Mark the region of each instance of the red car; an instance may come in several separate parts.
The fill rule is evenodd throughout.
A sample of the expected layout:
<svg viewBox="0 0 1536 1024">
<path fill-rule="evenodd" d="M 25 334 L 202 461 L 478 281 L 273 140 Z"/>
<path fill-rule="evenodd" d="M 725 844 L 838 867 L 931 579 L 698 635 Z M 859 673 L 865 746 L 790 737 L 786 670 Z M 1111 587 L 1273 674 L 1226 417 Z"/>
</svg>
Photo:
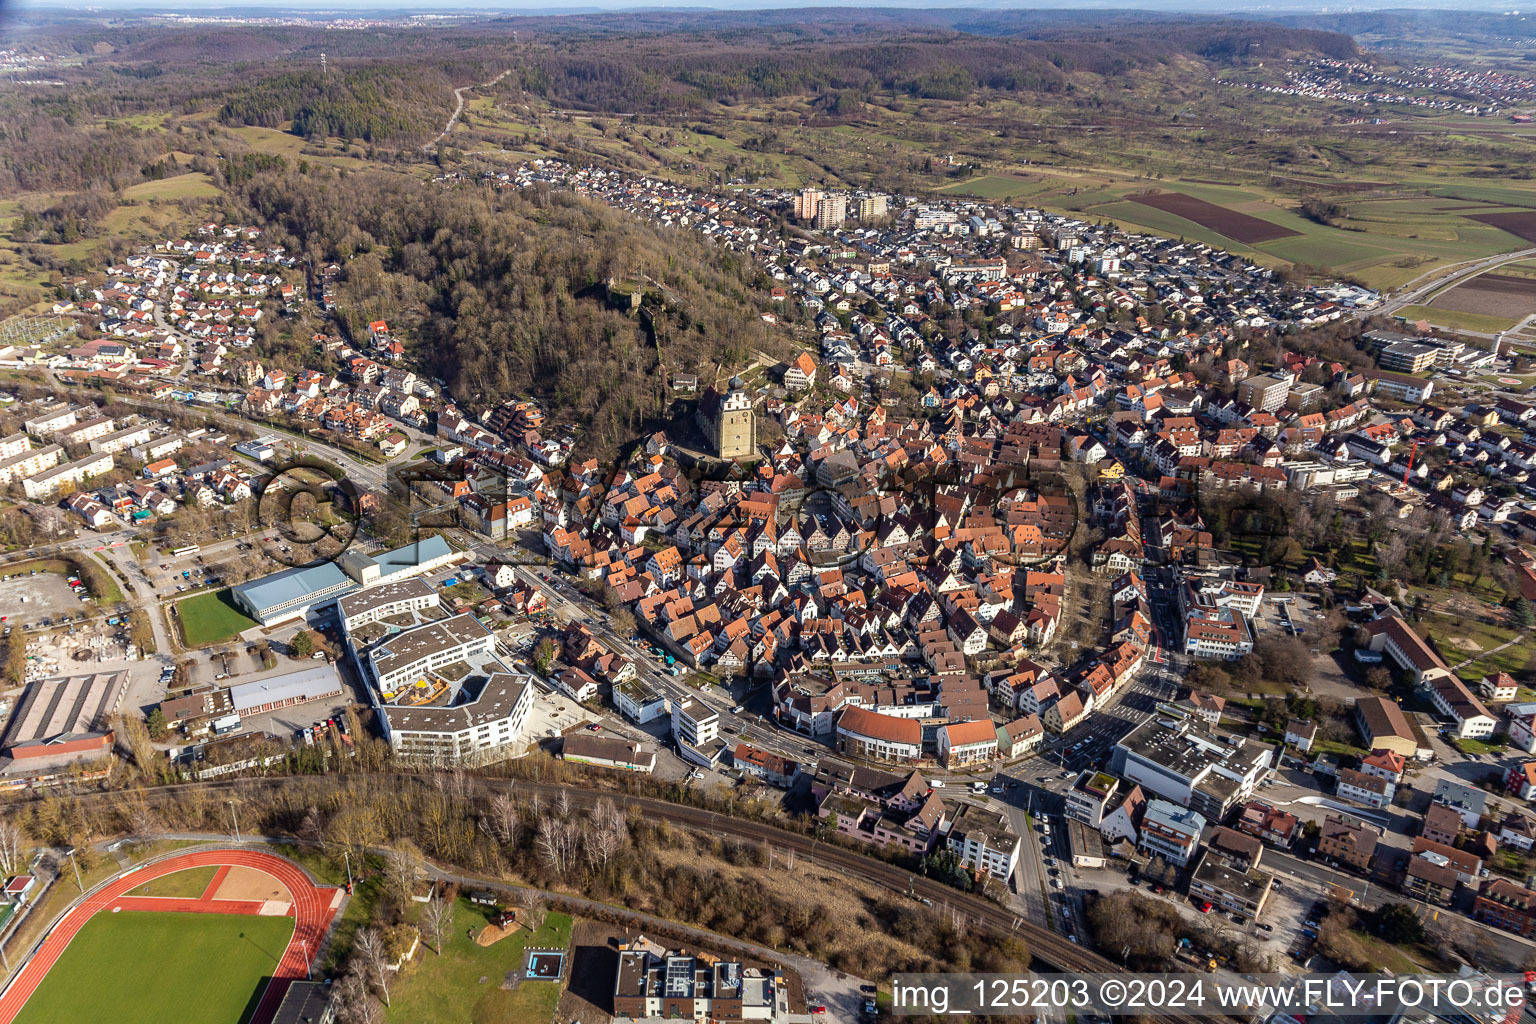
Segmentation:
<svg viewBox="0 0 1536 1024">
<path fill-rule="evenodd" d="M 1200 909 L 1201 913 L 1206 914 L 1210 913 L 1212 910 L 1212 905 L 1208 900 L 1202 904 Z"/>
</svg>

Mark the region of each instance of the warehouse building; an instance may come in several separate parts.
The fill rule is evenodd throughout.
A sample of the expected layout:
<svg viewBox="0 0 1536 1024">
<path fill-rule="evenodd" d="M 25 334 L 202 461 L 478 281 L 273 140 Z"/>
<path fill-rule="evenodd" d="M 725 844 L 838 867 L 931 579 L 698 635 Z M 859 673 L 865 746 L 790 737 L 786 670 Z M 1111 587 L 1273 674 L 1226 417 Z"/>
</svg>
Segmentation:
<svg viewBox="0 0 1536 1024">
<path fill-rule="evenodd" d="M 128 677 L 126 672 L 89 674 L 36 681 L 28 685 L 7 724 L 0 746 L 6 756 L 18 761 L 73 755 L 84 756 L 107 753 L 113 741 L 111 723 L 124 694 Z"/>
<path fill-rule="evenodd" d="M 468 553 L 455 551 L 441 536 L 434 535 L 380 554 L 371 556 L 355 550 L 349 550 L 340 557 L 340 565 L 346 573 L 364 587 L 400 581 L 430 572 L 467 558 Z"/>
<path fill-rule="evenodd" d="M 318 662 L 311 667 L 230 687 L 230 699 L 234 711 L 242 716 L 259 714 L 316 700 L 340 697 L 343 691 L 341 679 L 334 665 Z"/>
<path fill-rule="evenodd" d="M 645 749 L 639 743 L 621 739 L 578 734 L 564 737 L 561 758 L 569 762 L 614 769 L 650 773 L 655 767 L 656 753 Z"/>
</svg>

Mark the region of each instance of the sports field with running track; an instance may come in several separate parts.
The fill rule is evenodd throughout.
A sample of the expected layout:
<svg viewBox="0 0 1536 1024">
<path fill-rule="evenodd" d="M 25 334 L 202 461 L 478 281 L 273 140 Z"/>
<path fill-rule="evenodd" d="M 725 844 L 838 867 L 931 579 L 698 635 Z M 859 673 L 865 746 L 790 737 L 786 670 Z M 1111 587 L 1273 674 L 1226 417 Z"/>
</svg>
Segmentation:
<svg viewBox="0 0 1536 1024">
<path fill-rule="evenodd" d="M 291 981 L 305 978 L 341 902 L 338 889 L 317 886 L 297 864 L 263 850 L 204 848 L 134 868 L 105 882 L 70 908 L 36 948 L 0 996 L 0 1024 L 71 1024 L 101 1019 L 119 1024 L 149 1024 L 172 1020 L 193 1024 L 270 1024 Z M 194 896 L 129 895 L 168 875 L 211 866 L 216 870 L 201 894 Z M 175 892 L 174 883 L 157 887 Z"/>
</svg>

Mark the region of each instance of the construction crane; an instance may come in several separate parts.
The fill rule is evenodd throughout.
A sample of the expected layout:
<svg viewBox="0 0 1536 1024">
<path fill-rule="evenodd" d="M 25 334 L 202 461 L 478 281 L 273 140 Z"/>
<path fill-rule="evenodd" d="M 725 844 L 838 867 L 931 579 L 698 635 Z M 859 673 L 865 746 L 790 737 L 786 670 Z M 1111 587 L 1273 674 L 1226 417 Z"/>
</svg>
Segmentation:
<svg viewBox="0 0 1536 1024">
<path fill-rule="evenodd" d="M 1419 441 L 1415 440 L 1412 445 L 1408 462 L 1403 476 L 1402 483 L 1404 487 L 1408 486 L 1409 478 L 1411 474 Z"/>
</svg>

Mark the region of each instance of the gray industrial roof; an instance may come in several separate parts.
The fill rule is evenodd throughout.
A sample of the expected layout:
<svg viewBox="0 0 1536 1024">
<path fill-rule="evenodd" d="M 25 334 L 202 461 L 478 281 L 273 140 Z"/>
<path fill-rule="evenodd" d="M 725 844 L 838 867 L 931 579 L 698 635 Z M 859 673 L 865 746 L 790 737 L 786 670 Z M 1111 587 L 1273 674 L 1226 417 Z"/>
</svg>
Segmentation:
<svg viewBox="0 0 1536 1024">
<path fill-rule="evenodd" d="M 349 590 L 357 585 L 335 563 L 328 562 L 315 566 L 288 569 L 235 586 L 232 590 L 259 618 L 276 611 L 302 604 L 308 599 L 316 599 Z"/>
<path fill-rule="evenodd" d="M 338 692 L 341 688 L 341 681 L 336 668 L 330 664 L 316 662 L 313 666 L 280 675 L 230 687 L 230 695 L 234 709 L 238 712 L 271 703 L 289 700 L 306 700 Z"/>
<path fill-rule="evenodd" d="M 421 563 L 452 554 L 452 549 L 441 536 L 433 535 L 418 541 L 373 556 L 373 560 L 380 568 L 382 577 L 386 578 L 396 573 L 413 568 Z"/>
</svg>

